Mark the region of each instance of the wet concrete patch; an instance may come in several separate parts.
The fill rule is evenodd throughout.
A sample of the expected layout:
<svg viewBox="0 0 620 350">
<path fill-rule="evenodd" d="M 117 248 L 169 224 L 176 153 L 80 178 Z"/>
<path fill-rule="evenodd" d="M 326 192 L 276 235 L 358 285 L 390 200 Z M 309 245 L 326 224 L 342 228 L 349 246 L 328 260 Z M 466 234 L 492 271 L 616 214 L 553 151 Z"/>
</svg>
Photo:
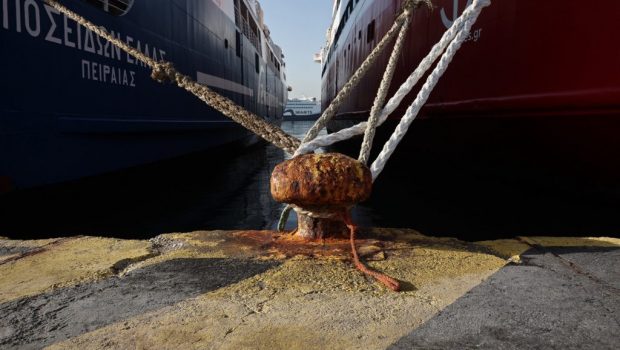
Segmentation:
<svg viewBox="0 0 620 350">
<path fill-rule="evenodd" d="M 233 259 L 174 259 L 129 272 L 122 279 L 116 276 L 93 283 L 55 290 L 51 292 L 6 303 L 0 305 L 0 348 L 38 348 L 76 336 L 137 315 L 162 308 L 199 295 L 240 281 L 278 265 L 274 262 Z"/>
<path fill-rule="evenodd" d="M 592 268 L 596 257 L 605 263 L 600 266 L 601 270 L 593 269 L 593 273 L 614 270 L 620 265 L 619 248 L 588 248 L 580 247 L 546 248 L 533 248 L 522 255 L 523 264 L 506 266 L 420 327 L 394 344 L 391 349 L 441 349 L 445 348 L 522 349 L 534 348 L 565 349 L 617 349 L 620 327 L 620 295 L 616 288 L 606 283 L 607 277 L 602 282 L 578 271 Z M 564 258 L 586 263 L 583 268 L 572 266 L 564 262 Z"/>
</svg>

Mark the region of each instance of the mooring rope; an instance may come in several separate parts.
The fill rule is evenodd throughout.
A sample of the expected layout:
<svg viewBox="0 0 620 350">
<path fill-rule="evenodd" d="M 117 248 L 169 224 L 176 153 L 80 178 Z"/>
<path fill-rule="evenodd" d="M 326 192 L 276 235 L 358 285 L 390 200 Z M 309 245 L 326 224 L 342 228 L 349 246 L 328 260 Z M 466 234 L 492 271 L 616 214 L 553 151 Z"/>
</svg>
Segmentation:
<svg viewBox="0 0 620 350">
<path fill-rule="evenodd" d="M 366 58 L 353 75 L 341 89 L 328 107 L 316 121 L 312 127 L 308 131 L 302 141 L 302 144 L 310 141 L 316 138 L 320 131 L 325 128 L 327 124 L 333 117 L 343 103 L 378 59 L 394 37 L 400 33 L 403 23 L 409 19 L 414 8 L 418 7 L 422 4 L 430 4 L 429 0 L 407 0 L 404 5 L 402 13 L 396 18 L 392 26 L 377 45 Z M 293 156 L 310 152 L 302 152 L 298 149 Z"/>
<path fill-rule="evenodd" d="M 381 82 L 371 110 L 360 151 L 358 160 L 363 164 L 366 165 L 369 159 L 373 141 L 378 121 L 379 114 L 383 106 L 389 90 L 405 40 L 407 34 L 410 26 L 411 18 L 411 13 L 406 18 L 401 27 Z"/>
<path fill-rule="evenodd" d="M 491 0 L 474 0 L 471 6 L 472 11 L 464 22 L 462 28 L 450 44 L 423 86 L 414 101 L 401 119 L 395 130 L 370 168 L 374 181 L 384 168 L 387 162 L 405 135 L 409 127 L 418 114 L 422 107 L 428 99 L 431 93 L 441 77 L 445 72 L 457 52 L 468 37 L 472 28 L 483 8 L 491 4 Z"/>
<path fill-rule="evenodd" d="M 108 33 L 105 29 L 96 25 L 62 5 L 57 0 L 45 0 L 46 3 L 63 14 L 121 49 L 145 64 L 152 69 L 152 78 L 160 82 L 170 81 L 194 95 L 211 107 L 269 142 L 291 154 L 299 147 L 301 141 L 284 132 L 281 128 L 246 110 L 231 100 L 215 92 L 204 85 L 200 84 L 189 77 L 177 71 L 170 62 L 154 60 L 140 51 Z"/>
<path fill-rule="evenodd" d="M 353 222 L 350 215 L 350 211 L 347 211 L 344 216 L 344 221 L 348 228 L 350 232 L 350 243 L 352 252 L 353 262 L 356 268 L 362 272 L 374 278 L 378 281 L 382 283 L 387 287 L 392 290 L 397 292 L 400 290 L 400 286 L 399 282 L 395 279 L 387 275 L 373 270 L 369 268 L 361 262 L 355 245 L 355 242 L 357 230 L 357 226 Z"/>
<path fill-rule="evenodd" d="M 296 156 L 313 151 L 317 148 L 327 146 L 363 133 L 365 134 L 359 160 L 364 163 L 368 161 L 375 130 L 396 109 L 425 73 L 443 52 L 441 58 L 421 89 L 413 103 L 409 107 L 392 135 L 371 167 L 373 181 L 379 175 L 410 126 L 455 55 L 467 38 L 482 9 L 490 4 L 492 0 L 475 0 L 453 24 L 392 98 L 388 102 L 383 109 L 379 110 L 387 95 L 395 69 L 410 22 L 411 12 L 415 6 L 425 3 L 432 7 L 429 0 L 407 0 L 404 6 L 404 11 L 396 19 L 393 25 L 338 94 L 309 131 L 301 142 L 278 127 L 269 123 L 263 119 L 176 70 L 170 62 L 154 60 L 140 51 L 108 33 L 105 29 L 97 26 L 54 0 L 44 0 L 48 5 L 137 59 L 152 69 L 151 77 L 158 82 L 170 81 L 194 95 L 211 107 L 278 147 Z M 318 134 L 334 116 L 341 105 L 376 61 L 388 44 L 398 33 L 398 38 L 394 46 L 388 65 L 372 107 L 369 121 L 341 131 L 337 133 L 317 138 Z M 399 282 L 392 278 L 369 268 L 360 261 L 355 244 L 357 228 L 347 210 L 342 218 L 350 231 L 350 241 L 354 265 L 362 272 L 373 277 L 394 291 L 398 291 L 400 287 Z M 283 227 L 291 208 L 315 218 L 332 218 L 336 214 L 310 211 L 289 205 L 283 212 L 279 225 Z"/>
<path fill-rule="evenodd" d="M 443 35 L 439 42 L 435 44 L 429 53 L 385 105 L 378 119 L 378 125 L 383 124 L 390 114 L 396 110 L 403 100 L 412 90 L 437 59 L 445 52 L 447 47 L 453 42 L 457 34 L 461 33 L 464 28 L 464 23 L 470 19 L 474 13 L 479 14 L 482 8 L 490 5 L 490 0 L 475 0 L 453 23 L 453 24 Z M 326 147 L 341 141 L 347 140 L 355 136 L 363 134 L 367 127 L 367 122 L 361 122 L 353 126 L 330 134 L 317 137 L 313 141 L 303 142 L 297 152 L 302 153 L 309 153 L 320 147 Z"/>
<path fill-rule="evenodd" d="M 432 10 L 432 4 L 430 0 L 410 0 L 404 3 L 402 13 L 398 16 L 390 29 L 383 37 L 379 44 L 375 47 L 349 80 L 322 114 L 308 131 L 302 141 L 302 144 L 312 141 L 334 116 L 341 105 L 381 55 L 391 40 L 396 36 L 396 42 L 391 54 L 387 70 L 379 90 L 379 94 L 385 94 L 381 100 L 375 100 L 375 104 L 382 105 L 387 93 L 395 70 L 397 59 L 401 52 L 405 37 L 408 30 L 413 10 L 425 3 Z M 280 214 L 277 226 L 277 231 L 284 231 L 287 222 L 291 212 L 294 208 L 287 204 Z M 307 152 L 300 148 L 295 152 L 294 156 L 312 152 L 315 148 Z M 372 143 L 372 135 L 370 137 L 369 145 Z M 362 163 L 367 164 L 367 159 Z M 367 146 L 369 152 L 371 147 Z M 296 209 L 298 215 L 301 213 Z M 374 134 L 374 127 L 371 132 Z"/>
<path fill-rule="evenodd" d="M 348 211 L 352 208 L 350 206 L 336 211 L 330 208 L 321 208 L 310 210 L 301 207 L 290 203 L 290 207 L 296 211 L 299 214 L 305 215 L 317 219 L 342 219 L 342 211 Z"/>
</svg>

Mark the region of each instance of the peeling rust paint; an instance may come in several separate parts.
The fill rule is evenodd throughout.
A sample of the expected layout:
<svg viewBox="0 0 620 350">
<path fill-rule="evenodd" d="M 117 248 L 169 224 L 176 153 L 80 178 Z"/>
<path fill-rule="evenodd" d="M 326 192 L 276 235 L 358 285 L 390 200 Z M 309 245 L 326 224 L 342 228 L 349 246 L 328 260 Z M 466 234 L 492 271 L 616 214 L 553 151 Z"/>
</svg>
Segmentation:
<svg viewBox="0 0 620 350">
<path fill-rule="evenodd" d="M 372 177 L 370 171 L 366 166 L 354 159 L 338 153 L 326 153 L 324 154 L 307 154 L 280 163 L 274 169 L 271 179 L 271 193 L 276 201 L 295 204 L 302 207 L 311 206 L 327 206 L 340 207 L 352 205 L 368 199 L 371 193 L 372 185 Z"/>
</svg>

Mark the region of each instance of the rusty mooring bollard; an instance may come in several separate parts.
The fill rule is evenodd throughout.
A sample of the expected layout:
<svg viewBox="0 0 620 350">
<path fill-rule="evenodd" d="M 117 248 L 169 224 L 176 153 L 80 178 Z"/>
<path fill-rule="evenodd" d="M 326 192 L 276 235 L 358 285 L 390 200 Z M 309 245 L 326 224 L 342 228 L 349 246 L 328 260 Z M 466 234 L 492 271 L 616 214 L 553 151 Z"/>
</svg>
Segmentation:
<svg viewBox="0 0 620 350">
<path fill-rule="evenodd" d="M 279 202 L 289 203 L 294 206 L 298 214 L 298 227 L 295 234 L 301 238 L 309 240 L 342 236 L 349 233 L 353 262 L 357 269 L 381 282 L 389 288 L 395 291 L 401 289 L 398 281 L 388 276 L 368 268 L 360 261 L 355 244 L 356 227 L 350 218 L 350 210 L 353 205 L 369 198 L 372 187 L 372 178 L 370 170 L 362 163 L 350 157 L 336 153 L 325 154 L 307 154 L 283 162 L 275 167 L 271 179 L 271 192 L 274 199 Z"/>
<path fill-rule="evenodd" d="M 339 153 L 327 153 L 323 154 L 306 154 L 283 162 L 276 166 L 271 176 L 271 192 L 274 199 L 279 202 L 292 204 L 298 213 L 298 228 L 295 234 L 300 238 L 309 239 L 318 239 L 337 236 L 346 236 L 349 231 L 344 221 L 345 216 L 353 205 L 367 199 L 371 195 L 372 183 L 371 172 L 366 166 L 354 159 Z"/>
</svg>

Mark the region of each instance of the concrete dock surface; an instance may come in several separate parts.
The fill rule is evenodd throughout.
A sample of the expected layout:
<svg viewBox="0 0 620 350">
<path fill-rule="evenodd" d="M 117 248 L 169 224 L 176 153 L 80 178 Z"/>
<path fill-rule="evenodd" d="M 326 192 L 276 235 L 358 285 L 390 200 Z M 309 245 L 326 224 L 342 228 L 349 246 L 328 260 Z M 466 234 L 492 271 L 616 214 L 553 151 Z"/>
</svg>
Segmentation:
<svg viewBox="0 0 620 350">
<path fill-rule="evenodd" d="M 162 235 L 147 241 L 86 237 L 23 241 L 0 238 L 0 349 L 199 349 L 575 349 L 617 349 L 620 342 L 620 238 L 596 238 L 527 237 L 470 243 L 451 238 L 429 237 L 409 229 L 365 229 L 357 246 L 368 265 L 401 280 L 402 291 L 396 294 L 357 271 L 350 262 L 346 242 L 319 242 L 296 248 L 274 233 L 263 231 L 206 231 Z"/>
</svg>

